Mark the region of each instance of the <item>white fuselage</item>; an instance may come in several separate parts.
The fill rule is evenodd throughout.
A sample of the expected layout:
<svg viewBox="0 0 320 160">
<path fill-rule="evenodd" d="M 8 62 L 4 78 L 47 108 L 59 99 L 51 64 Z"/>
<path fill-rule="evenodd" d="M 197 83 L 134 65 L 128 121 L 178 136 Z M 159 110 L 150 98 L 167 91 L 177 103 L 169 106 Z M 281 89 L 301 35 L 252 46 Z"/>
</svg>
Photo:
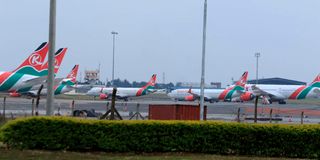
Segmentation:
<svg viewBox="0 0 320 160">
<path fill-rule="evenodd" d="M 185 97 L 193 95 L 189 93 L 188 92 L 189 89 L 174 89 L 176 90 L 172 90 L 170 93 L 166 94 L 171 98 L 175 100 L 185 100 Z"/>
<path fill-rule="evenodd" d="M 173 99 L 180 100 L 185 100 L 185 97 L 194 94 L 198 96 L 200 96 L 201 89 L 191 89 L 191 93 L 193 94 L 188 93 L 189 89 L 176 89 L 167 94 L 169 97 Z M 223 93 L 225 89 L 206 89 L 204 90 L 204 94 L 205 98 L 209 101 L 210 100 L 217 101 L 219 100 L 219 96 Z M 233 93 L 236 94 L 236 92 Z M 238 95 L 233 95 L 236 96 Z"/>
<path fill-rule="evenodd" d="M 137 92 L 142 88 L 117 88 L 117 93 L 115 94 L 119 97 L 133 97 L 137 96 Z M 95 96 L 99 96 L 101 94 L 111 95 L 113 91 L 113 88 L 95 87 L 94 87 L 88 91 L 87 94 L 88 95 Z"/>
<path fill-rule="evenodd" d="M 259 84 L 255 86 L 264 91 L 274 95 L 269 97 L 274 100 L 279 100 L 290 99 L 290 95 L 292 98 L 292 94 L 298 89 L 304 86 L 305 85 L 271 85 L 263 84 Z M 301 99 L 310 98 L 319 98 L 319 95 L 315 90 L 319 89 L 315 87 L 312 87 L 309 92 L 307 92 L 306 96 L 303 98 Z M 245 88 L 246 88 L 247 91 L 254 93 L 254 90 L 252 90 L 252 86 L 255 84 L 247 84 Z M 305 86 L 305 87 L 309 87 L 307 86 Z"/>
<path fill-rule="evenodd" d="M 37 78 L 40 76 L 36 76 L 25 74 L 23 74 L 21 78 L 16 81 L 11 82 L 14 83 L 10 88 L 6 88 L 5 90 L 1 90 L 1 92 L 15 91 L 20 89 L 23 88 L 31 87 L 32 85 L 26 82 L 29 80 L 31 80 L 35 78 Z M 3 85 L 3 83 L 9 79 L 10 79 L 10 77 L 20 74 L 21 73 L 5 72 L 0 72 L 0 75 L 8 73 L 12 73 L 11 74 L 4 82 L 3 81 L 1 85 Z M 7 81 L 6 83 L 8 83 Z"/>
</svg>

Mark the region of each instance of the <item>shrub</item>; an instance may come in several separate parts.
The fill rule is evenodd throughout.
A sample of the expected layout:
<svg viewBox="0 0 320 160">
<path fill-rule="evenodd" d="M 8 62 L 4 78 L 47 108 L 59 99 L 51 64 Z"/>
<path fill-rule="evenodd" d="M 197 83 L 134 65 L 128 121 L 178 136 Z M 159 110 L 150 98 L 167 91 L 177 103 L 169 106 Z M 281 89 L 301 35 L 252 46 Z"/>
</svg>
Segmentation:
<svg viewBox="0 0 320 160">
<path fill-rule="evenodd" d="M 34 117 L 11 121 L 1 128 L 3 142 L 14 148 L 39 149 L 60 150 L 81 150 L 96 151 L 119 152 L 187 152 L 240 155 L 275 156 L 298 157 L 318 158 L 320 154 L 320 125 L 293 125 L 259 124 L 246 124 L 219 122 L 179 121 L 120 121 L 90 120 L 60 117 Z"/>
</svg>

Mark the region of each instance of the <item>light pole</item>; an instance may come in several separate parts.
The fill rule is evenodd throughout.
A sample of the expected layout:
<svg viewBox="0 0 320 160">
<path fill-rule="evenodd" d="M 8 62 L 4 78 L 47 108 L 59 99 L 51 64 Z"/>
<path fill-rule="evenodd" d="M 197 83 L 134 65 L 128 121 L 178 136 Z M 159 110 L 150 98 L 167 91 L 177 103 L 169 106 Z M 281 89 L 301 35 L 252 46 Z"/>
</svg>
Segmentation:
<svg viewBox="0 0 320 160">
<path fill-rule="evenodd" d="M 113 55 L 112 70 L 112 82 L 111 84 L 114 88 L 114 61 L 115 57 L 114 59 L 115 55 L 115 37 L 118 33 L 119 32 L 112 31 L 111 33 L 113 36 Z"/>
<path fill-rule="evenodd" d="M 257 109 L 258 105 L 257 107 L 258 103 L 259 95 L 256 95 L 255 100 L 254 115 L 254 123 L 257 123 Z M 258 83 L 258 60 L 260 56 L 261 56 L 259 52 L 258 52 L 254 54 L 256 58 L 256 86 Z"/>
<path fill-rule="evenodd" d="M 54 109 L 53 105 L 54 103 L 54 58 L 55 46 L 56 26 L 56 0 L 50 0 L 50 9 L 49 28 L 49 44 L 48 63 L 48 68 L 47 87 L 47 94 L 46 111 L 46 115 L 53 115 Z"/>
<path fill-rule="evenodd" d="M 257 53 L 254 54 L 256 58 L 256 84 L 258 84 L 258 60 L 261 55 L 258 51 Z"/>
<path fill-rule="evenodd" d="M 205 0 L 204 3 L 204 7 L 203 24 L 203 34 L 202 51 L 202 60 L 201 77 L 201 81 L 200 88 L 201 86 L 200 101 L 200 120 L 203 120 L 204 104 L 204 93 L 205 75 L 205 58 L 206 40 L 206 30 L 207 12 L 207 0 Z"/>
</svg>

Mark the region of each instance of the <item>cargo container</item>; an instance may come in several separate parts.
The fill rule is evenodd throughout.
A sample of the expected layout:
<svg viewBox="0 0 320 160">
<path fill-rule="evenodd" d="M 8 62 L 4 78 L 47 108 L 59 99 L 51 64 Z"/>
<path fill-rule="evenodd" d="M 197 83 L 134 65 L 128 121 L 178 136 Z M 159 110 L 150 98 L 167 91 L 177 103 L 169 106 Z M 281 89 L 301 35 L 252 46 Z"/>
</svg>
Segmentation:
<svg viewBox="0 0 320 160">
<path fill-rule="evenodd" d="M 152 120 L 200 120 L 200 106 L 198 105 L 194 105 L 176 104 L 150 104 L 149 107 L 149 119 Z"/>
</svg>

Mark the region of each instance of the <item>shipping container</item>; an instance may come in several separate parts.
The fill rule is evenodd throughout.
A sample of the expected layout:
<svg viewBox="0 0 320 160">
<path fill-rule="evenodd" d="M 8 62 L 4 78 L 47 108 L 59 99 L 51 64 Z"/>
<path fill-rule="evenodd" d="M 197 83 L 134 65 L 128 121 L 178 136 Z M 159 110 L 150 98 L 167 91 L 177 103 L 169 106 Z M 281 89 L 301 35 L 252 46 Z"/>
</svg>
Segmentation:
<svg viewBox="0 0 320 160">
<path fill-rule="evenodd" d="M 198 105 L 193 105 L 175 104 L 150 104 L 149 107 L 149 119 L 152 120 L 200 120 L 200 106 Z"/>
</svg>

